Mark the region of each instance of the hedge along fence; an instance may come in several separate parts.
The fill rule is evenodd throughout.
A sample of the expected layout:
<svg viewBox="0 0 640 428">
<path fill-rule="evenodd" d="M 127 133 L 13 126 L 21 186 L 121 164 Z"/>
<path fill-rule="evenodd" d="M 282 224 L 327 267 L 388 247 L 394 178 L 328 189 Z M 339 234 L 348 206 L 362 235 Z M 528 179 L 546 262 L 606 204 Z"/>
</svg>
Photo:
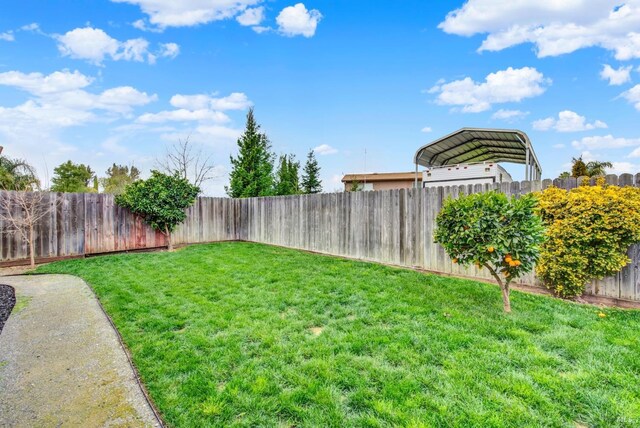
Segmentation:
<svg viewBox="0 0 640 428">
<path fill-rule="evenodd" d="M 173 233 L 174 244 L 183 244 L 237 240 L 250 241 L 373 261 L 483 279 L 491 279 L 488 271 L 461 267 L 452 263 L 441 247 L 433 242 L 435 219 L 447 197 L 494 190 L 510 195 L 519 195 L 541 190 L 553 184 L 566 189 L 577 187 L 582 180 L 570 179 L 432 188 L 240 199 L 216 198 L 200 198 L 187 211 L 187 220 Z M 139 219 L 116 205 L 111 194 L 52 194 L 51 200 L 62 199 L 54 211 L 37 226 L 36 254 L 39 259 L 45 259 L 164 247 L 166 243 L 163 235 L 153 231 Z M 628 253 L 633 262 L 615 276 L 594 282 L 587 287 L 587 294 L 640 301 L 640 246 L 633 246 Z M 27 246 L 15 235 L 2 233 L 0 254 L 2 262 L 27 260 Z M 619 177 L 611 174 L 605 178 L 608 184 L 640 186 L 640 175 L 623 174 Z M 519 280 L 521 284 L 540 285 L 531 273 Z"/>
</svg>

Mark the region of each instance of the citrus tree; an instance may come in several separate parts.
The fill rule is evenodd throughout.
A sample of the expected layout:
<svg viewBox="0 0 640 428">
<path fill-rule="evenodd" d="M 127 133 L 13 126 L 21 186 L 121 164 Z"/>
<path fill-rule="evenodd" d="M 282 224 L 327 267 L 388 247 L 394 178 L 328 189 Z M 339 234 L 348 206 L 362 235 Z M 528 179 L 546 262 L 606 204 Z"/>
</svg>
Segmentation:
<svg viewBox="0 0 640 428">
<path fill-rule="evenodd" d="M 435 241 L 441 245 L 454 262 L 464 266 L 472 264 L 487 268 L 502 290 L 504 312 L 511 312 L 510 297 L 510 283 L 532 270 L 539 256 L 540 246 L 543 240 L 544 232 L 540 218 L 535 212 L 537 201 L 531 194 L 520 198 L 509 198 L 503 194 L 495 192 L 489 192 L 469 195 L 447 200 L 437 218 L 436 224 Z"/>
<path fill-rule="evenodd" d="M 186 178 L 180 177 L 177 173 L 173 175 L 167 175 L 153 170 L 150 179 L 136 181 L 126 187 L 124 192 L 116 197 L 116 203 L 121 206 L 140 216 L 153 228 L 166 236 L 169 250 L 173 249 L 171 234 L 177 225 L 183 222 L 186 217 L 185 209 L 193 204 L 200 190 L 197 186 L 190 183 Z"/>
<path fill-rule="evenodd" d="M 554 187 L 546 189 L 538 194 L 540 215 L 547 226 L 546 232 L 547 238 L 542 247 L 541 256 L 536 268 L 537 274 L 549 288 L 562 297 L 574 297 L 583 294 L 587 282 L 615 274 L 630 261 L 626 252 L 632 244 L 640 242 L 640 189 L 631 187 L 607 186 L 601 178 L 595 186 L 584 185 L 568 191 Z"/>
</svg>

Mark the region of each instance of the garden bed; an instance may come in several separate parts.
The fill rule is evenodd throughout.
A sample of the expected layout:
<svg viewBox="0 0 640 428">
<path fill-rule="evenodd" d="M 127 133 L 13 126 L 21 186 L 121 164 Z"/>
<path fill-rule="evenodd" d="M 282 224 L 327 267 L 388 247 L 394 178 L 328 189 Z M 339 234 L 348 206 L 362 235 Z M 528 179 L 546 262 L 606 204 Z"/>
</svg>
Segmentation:
<svg viewBox="0 0 640 428">
<path fill-rule="evenodd" d="M 2 332 L 4 325 L 8 318 L 16 302 L 15 294 L 15 290 L 11 286 L 0 284 L 0 333 Z"/>
<path fill-rule="evenodd" d="M 575 304 L 544 296 L 512 292 L 512 315 L 503 314 L 500 290 L 494 285 L 249 243 L 224 243 L 193 246 L 171 253 L 128 254 L 61 262 L 39 267 L 38 272 L 76 274 L 90 283 L 121 333 L 151 395 L 166 421 L 174 426 L 640 426 L 640 312 Z"/>
</svg>

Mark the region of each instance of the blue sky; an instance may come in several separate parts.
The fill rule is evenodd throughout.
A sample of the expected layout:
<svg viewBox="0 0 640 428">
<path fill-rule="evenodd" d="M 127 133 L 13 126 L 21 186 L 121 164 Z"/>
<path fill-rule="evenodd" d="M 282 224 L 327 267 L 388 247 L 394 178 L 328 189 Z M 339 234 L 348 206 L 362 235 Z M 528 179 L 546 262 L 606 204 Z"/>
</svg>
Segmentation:
<svg viewBox="0 0 640 428">
<path fill-rule="evenodd" d="M 0 5 L 0 141 L 7 155 L 25 158 L 38 167 L 41 177 L 51 176 L 54 166 L 69 159 L 88 164 L 101 175 L 112 162 L 135 165 L 148 173 L 167 145 L 187 136 L 213 154 L 220 178 L 206 186 L 206 194 L 222 195 L 236 138 L 242 130 L 247 107 L 252 106 L 276 153 L 294 153 L 301 161 L 309 149 L 317 150 L 326 191 L 337 190 L 342 173 L 360 172 L 367 171 L 411 171 L 414 151 L 421 145 L 464 126 L 518 128 L 530 134 L 546 177 L 555 178 L 575 156 L 615 162 L 613 172 L 640 172 L 640 1 L 575 0 L 564 2 L 545 0 L 510 2 L 495 0 L 431 2 L 406 0 L 391 2 L 334 1 L 192 0 L 43 1 L 25 0 Z M 507 166 L 516 178 L 522 177 L 522 166 Z"/>
</svg>

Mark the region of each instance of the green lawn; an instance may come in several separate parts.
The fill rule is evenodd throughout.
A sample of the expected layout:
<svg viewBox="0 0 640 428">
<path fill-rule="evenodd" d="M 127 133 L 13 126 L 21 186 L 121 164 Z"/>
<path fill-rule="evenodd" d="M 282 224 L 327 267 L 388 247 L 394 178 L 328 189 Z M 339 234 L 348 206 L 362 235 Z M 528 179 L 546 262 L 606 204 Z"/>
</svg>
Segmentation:
<svg viewBox="0 0 640 428">
<path fill-rule="evenodd" d="M 126 341 L 146 386 L 168 425 L 183 427 L 220 426 L 344 427 L 355 426 L 501 426 L 640 427 L 640 312 L 606 309 L 607 318 L 598 318 L 598 308 L 569 303 L 551 298 L 513 292 L 513 315 L 503 315 L 499 289 L 492 285 L 248 243 L 222 243 L 190 247 L 176 252 L 118 255 L 60 262 L 40 267 L 37 272 L 77 274 L 91 284 Z"/>
</svg>

